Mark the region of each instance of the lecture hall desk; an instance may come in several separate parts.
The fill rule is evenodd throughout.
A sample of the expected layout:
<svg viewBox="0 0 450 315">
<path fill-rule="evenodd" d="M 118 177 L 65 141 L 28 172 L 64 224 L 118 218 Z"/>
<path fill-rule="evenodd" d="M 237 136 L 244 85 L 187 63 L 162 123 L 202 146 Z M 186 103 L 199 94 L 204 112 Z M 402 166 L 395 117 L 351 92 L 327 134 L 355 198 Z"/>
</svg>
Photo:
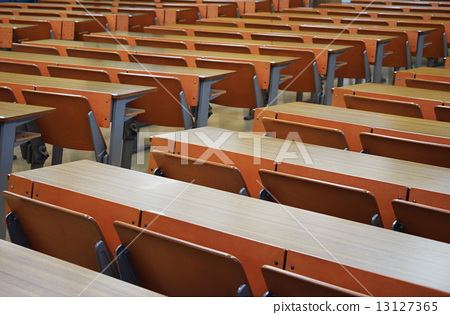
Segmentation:
<svg viewBox="0 0 450 315">
<path fill-rule="evenodd" d="M 298 37 L 303 39 L 305 43 L 312 43 L 314 37 L 348 39 L 362 40 L 365 42 L 366 46 L 367 55 L 369 63 L 374 64 L 374 82 L 379 82 L 381 79 L 381 71 L 384 48 L 387 44 L 397 38 L 396 36 L 349 34 L 322 33 L 303 31 L 267 30 L 247 28 L 222 27 L 199 25 L 165 25 L 164 28 L 179 29 L 184 29 L 187 33 L 188 36 L 195 36 L 195 31 L 212 31 L 238 33 L 242 34 L 243 38 L 248 41 L 252 40 L 251 35 L 254 34 L 267 34 L 280 36 L 285 35 Z M 328 69 L 327 64 L 319 67 L 319 73 L 325 75 Z M 144 28 L 144 30 L 154 28 L 163 28 L 155 25 L 148 28 Z M 321 59 L 318 59 L 318 64 L 321 64 Z"/>
<path fill-rule="evenodd" d="M 423 119 L 436 119 L 434 108 L 437 105 L 450 105 L 450 92 L 435 91 L 424 89 L 405 87 L 405 86 L 368 83 L 352 85 L 344 87 L 339 87 L 334 89 L 332 106 L 345 107 L 344 96 L 346 94 L 374 97 L 379 98 L 415 102 L 422 108 Z"/>
<path fill-rule="evenodd" d="M 259 54 L 259 47 L 269 47 L 289 49 L 309 50 L 314 52 L 316 59 L 319 74 L 327 75 L 327 79 L 325 85 L 325 90 L 330 92 L 324 97 L 324 103 L 331 98 L 331 90 L 334 85 L 335 72 L 337 68 L 337 63 L 336 58 L 345 51 L 352 48 L 350 46 L 338 45 L 315 44 L 311 43 L 295 43 L 268 41 L 261 41 L 241 39 L 233 39 L 192 36 L 181 36 L 157 34 L 130 32 L 104 32 L 102 33 L 92 33 L 104 36 L 110 36 L 125 37 L 131 45 L 135 44 L 135 39 L 161 40 L 172 42 L 181 42 L 185 43 L 188 49 L 195 50 L 195 43 L 227 43 L 248 46 L 252 54 Z"/>
<path fill-rule="evenodd" d="M 189 67 L 196 67 L 195 59 L 217 59 L 252 63 L 255 67 L 256 72 L 260 89 L 269 89 L 268 104 L 276 104 L 277 98 L 280 75 L 281 69 L 298 59 L 294 57 L 275 56 L 228 53 L 210 51 L 206 51 L 179 49 L 172 49 L 152 47 L 121 45 L 76 41 L 46 40 L 29 42 L 39 45 L 44 45 L 59 48 L 61 55 L 66 55 L 65 48 L 85 48 L 101 50 L 108 50 L 121 51 L 123 60 L 128 62 L 128 53 L 134 53 L 169 56 L 180 56 L 186 59 Z"/>
<path fill-rule="evenodd" d="M 431 67 L 420 67 L 420 68 L 398 71 L 395 72 L 395 85 L 406 86 L 405 78 L 409 78 L 434 81 L 439 81 L 450 82 L 450 70 L 446 69 Z"/>
<path fill-rule="evenodd" d="M 0 48 L 11 48 L 13 42 L 17 42 L 21 39 L 28 39 L 33 38 L 33 34 L 39 29 L 39 26 L 30 24 L 31 25 L 21 24 L 6 24 L 0 23 Z"/>
<path fill-rule="evenodd" d="M 110 142 L 108 148 L 108 164 L 120 165 L 122 149 L 122 142 L 125 111 L 127 103 L 156 89 L 156 87 L 141 86 L 124 84 L 109 83 L 58 78 L 10 73 L 0 72 L 0 85 L 9 87 L 13 90 L 18 102 L 25 103 L 20 90 L 25 89 L 73 94 L 86 96 L 89 100 L 99 126 L 108 128 L 111 122 L 111 133 Z"/>
<path fill-rule="evenodd" d="M 325 281 L 349 286 L 358 291 L 363 289 L 355 283 L 354 275 L 373 295 L 382 296 L 400 294 L 412 296 L 450 295 L 450 276 L 448 272 L 450 265 L 450 244 L 443 243 L 290 207 L 285 207 L 269 202 L 196 185 L 88 161 L 78 161 L 55 166 L 12 174 L 10 180 L 11 191 L 21 194 L 27 189 L 33 189 L 33 198 L 87 213 L 94 217 L 105 235 L 105 226 L 111 225 L 115 218 L 111 211 L 117 209 L 116 215 L 131 209 L 141 209 L 142 220 L 133 224 L 232 254 L 240 260 L 244 267 L 255 295 L 260 297 L 266 290 L 260 270 L 263 264 L 284 268 L 286 252 L 289 264 L 295 271 L 308 275 L 317 271 L 316 277 Z M 408 289 L 402 289 L 398 280 L 411 282 Z M 351 274 L 344 270 L 343 265 L 352 270 Z M 323 279 L 326 270 L 333 271 Z"/>
<path fill-rule="evenodd" d="M 54 110 L 54 109 L 45 107 L 19 104 L 3 102 L 0 102 L 0 172 L 0 191 L 7 189 L 8 181 L 7 176 L 12 170 L 14 146 L 16 139 L 16 127 L 34 120 Z M 0 217 L 4 217 L 5 211 L 5 200 L 2 195 L 0 198 Z M 0 238 L 4 240 L 6 233 L 6 229 L 4 225 L 0 223 Z M 33 136 L 27 136 L 30 140 Z"/>
<path fill-rule="evenodd" d="M 211 85 L 233 73 L 233 71 L 169 66 L 142 64 L 131 62 L 110 61 L 106 60 L 90 59 L 62 56 L 54 56 L 38 54 L 0 51 L 0 60 L 8 60 L 34 64 L 38 65 L 44 75 L 48 75 L 47 65 L 60 66 L 72 66 L 90 69 L 99 69 L 107 71 L 114 83 L 119 83 L 117 74 L 122 72 L 160 75 L 177 77 L 181 81 L 188 105 L 193 106 L 198 106 L 196 121 L 196 126 L 206 126 L 207 124 L 209 101 L 211 90 Z"/>
<path fill-rule="evenodd" d="M 160 294 L 102 274 L 41 253 L 0 239 L 0 264 L 2 267 L 0 270 L 0 296 L 5 297 L 63 297 L 77 297 L 81 296 L 86 297 L 163 297 Z"/>
<path fill-rule="evenodd" d="M 343 131 L 346 136 L 349 146 L 349 150 L 359 152 L 363 149 L 359 137 L 360 132 L 369 132 L 410 139 L 450 145 L 450 128 L 446 122 L 399 116 L 338 107 L 330 106 L 318 106 L 314 104 L 299 102 L 276 105 L 268 108 L 260 109 L 256 109 L 253 132 L 265 132 L 262 121 L 264 116 L 279 119 L 335 128 Z"/>
<path fill-rule="evenodd" d="M 183 133 L 179 132 L 155 136 L 152 140 L 152 147 L 160 148 L 164 151 L 169 151 L 188 156 L 221 163 L 235 165 L 241 172 L 249 190 L 250 196 L 257 197 L 261 187 L 258 170 L 262 168 L 270 169 L 369 190 L 375 195 L 380 209 L 380 213 L 385 227 L 390 228 L 395 219 L 391 204 L 392 200 L 398 198 L 406 200 L 409 192 L 409 199 L 450 210 L 450 169 L 388 158 L 296 142 L 287 142 L 283 140 L 258 135 L 234 132 L 216 128 L 207 127 Z M 149 173 L 155 168 L 155 163 L 150 158 Z"/>
<path fill-rule="evenodd" d="M 407 32 L 411 53 L 416 55 L 416 66 L 418 67 L 421 65 L 423 53 L 425 46 L 425 37 L 436 29 L 435 28 L 425 27 L 421 27 L 418 25 L 415 27 L 400 26 L 402 27 L 368 25 L 352 23 L 354 24 L 337 24 L 339 23 L 327 24 L 316 22 L 288 21 L 267 20 L 226 18 L 214 18 L 196 22 L 200 23 L 203 21 L 234 22 L 238 23 L 238 27 L 245 27 L 245 23 L 250 23 L 270 25 L 270 24 L 279 25 L 289 25 L 294 30 L 298 30 L 303 26 L 328 27 L 326 28 L 347 29 L 351 33 L 357 33 L 358 30 L 362 29 L 388 31 L 397 31 L 401 30 Z M 440 54 L 439 57 L 444 57 L 444 51 L 442 47 L 439 47 Z M 442 43 L 436 43 L 432 42 L 429 46 L 435 46 Z"/>
</svg>

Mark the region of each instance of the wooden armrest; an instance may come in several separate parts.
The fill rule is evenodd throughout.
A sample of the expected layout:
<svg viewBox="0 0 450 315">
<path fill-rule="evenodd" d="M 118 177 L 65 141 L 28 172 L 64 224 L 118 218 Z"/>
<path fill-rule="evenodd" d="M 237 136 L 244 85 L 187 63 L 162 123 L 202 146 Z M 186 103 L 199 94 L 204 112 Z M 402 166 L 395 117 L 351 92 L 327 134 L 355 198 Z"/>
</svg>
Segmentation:
<svg viewBox="0 0 450 315">
<path fill-rule="evenodd" d="M 40 137 L 42 135 L 39 133 L 23 131 L 16 131 L 15 137 L 15 141 L 18 142 L 27 141 L 36 138 Z"/>
</svg>

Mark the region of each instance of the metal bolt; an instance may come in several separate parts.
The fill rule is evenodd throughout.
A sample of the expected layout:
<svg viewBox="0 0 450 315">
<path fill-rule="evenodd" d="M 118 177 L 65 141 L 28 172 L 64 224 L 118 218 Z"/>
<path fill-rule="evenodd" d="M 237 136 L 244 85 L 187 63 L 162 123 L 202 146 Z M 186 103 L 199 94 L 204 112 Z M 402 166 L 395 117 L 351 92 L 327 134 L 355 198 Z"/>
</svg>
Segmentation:
<svg viewBox="0 0 450 315">
<path fill-rule="evenodd" d="M 148 225 L 147 224 L 143 225 L 145 226 L 146 229 Z"/>
<path fill-rule="evenodd" d="M 291 270 L 293 270 L 295 269 L 294 265 L 291 265 L 290 269 L 291 267 Z"/>
<path fill-rule="evenodd" d="M 278 261 L 276 261 L 273 263 L 277 266 L 278 265 Z"/>
<path fill-rule="evenodd" d="M 10 186 L 11 191 L 14 187 L 15 186 Z"/>
<path fill-rule="evenodd" d="M 135 220 L 132 220 L 132 224 L 135 224 Z"/>
<path fill-rule="evenodd" d="M 28 192 L 30 191 L 26 191 L 26 194 L 30 193 Z"/>
<path fill-rule="evenodd" d="M 39 196 L 36 192 L 36 197 L 38 197 Z"/>
</svg>

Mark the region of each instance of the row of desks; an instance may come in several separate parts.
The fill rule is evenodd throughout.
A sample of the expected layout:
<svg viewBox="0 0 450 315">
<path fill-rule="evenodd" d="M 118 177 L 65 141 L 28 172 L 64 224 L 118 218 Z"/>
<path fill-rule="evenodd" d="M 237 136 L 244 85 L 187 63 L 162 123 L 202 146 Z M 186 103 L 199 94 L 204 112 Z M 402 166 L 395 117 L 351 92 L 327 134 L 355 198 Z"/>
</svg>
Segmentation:
<svg viewBox="0 0 450 315">
<path fill-rule="evenodd" d="M 261 295 L 266 289 L 259 268 L 264 264 L 281 267 L 337 284 L 345 285 L 368 294 L 387 296 L 399 294 L 420 295 L 448 294 L 450 290 L 448 274 L 450 258 L 449 244 L 442 243 L 345 220 L 204 187 L 87 161 L 79 161 L 10 175 L 10 191 L 25 195 L 32 190 L 33 198 L 88 213 L 97 220 L 111 247 L 120 241 L 114 239 L 112 221 L 119 220 L 138 225 L 232 254 L 242 262 L 255 295 Z M 398 279 L 444 292 L 429 291 L 425 288 L 417 288 L 416 292 L 408 290 L 395 291 L 398 287 L 394 284 L 380 287 L 379 278 L 389 281 Z M 232 134 L 224 151 L 231 157 L 228 145 L 241 141 L 240 150 L 251 150 L 250 145 L 258 136 L 248 134 L 239 140 L 237 134 Z M 279 139 L 263 138 L 263 160 L 269 153 L 273 156 L 282 143 Z M 333 159 L 319 147 L 308 146 L 316 168 L 324 165 L 325 159 L 319 155 L 327 154 L 330 165 Z M 383 176 L 401 176 L 412 179 L 396 168 L 402 163 L 394 163 Z M 374 166 L 371 160 L 364 167 L 386 167 L 392 162 L 379 160 Z M 203 130 L 212 140 L 217 140 L 218 132 L 229 132 L 224 130 L 210 130 Z"/>
</svg>

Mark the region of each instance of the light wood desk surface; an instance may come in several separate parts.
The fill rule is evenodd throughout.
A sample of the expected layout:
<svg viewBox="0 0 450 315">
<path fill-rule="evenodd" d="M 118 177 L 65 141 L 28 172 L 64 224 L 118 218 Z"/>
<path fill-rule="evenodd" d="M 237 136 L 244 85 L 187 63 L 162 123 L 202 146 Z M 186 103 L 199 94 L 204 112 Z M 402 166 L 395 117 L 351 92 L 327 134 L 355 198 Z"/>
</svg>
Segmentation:
<svg viewBox="0 0 450 315">
<path fill-rule="evenodd" d="M 42 113 L 53 111 L 54 109 L 46 107 L 31 105 L 18 104 L 14 103 L 0 102 L 0 122 L 6 122 L 28 118 L 41 115 Z"/>
<path fill-rule="evenodd" d="M 446 144 L 450 144 L 450 127 L 448 123 L 439 121 L 428 120 L 417 118 L 406 117 L 366 111 L 330 106 L 319 106 L 314 104 L 301 102 L 288 103 L 277 105 L 258 110 L 261 114 L 260 118 L 256 113 L 256 122 L 261 123 L 262 117 L 271 113 L 286 114 L 295 115 L 328 120 L 360 125 L 367 125 L 373 128 L 381 128 L 410 133 L 414 134 L 427 135 L 438 138 L 447 138 Z"/>
<path fill-rule="evenodd" d="M 450 82 L 450 69 L 446 69 L 431 67 L 422 67 L 418 68 L 411 69 L 398 71 L 395 72 L 395 85 L 406 86 L 405 78 L 413 78 L 426 80 L 437 81 L 441 81 Z"/>
<path fill-rule="evenodd" d="M 0 296 L 23 297 L 55 297 L 59 296 L 72 297 L 84 296 L 85 297 L 132 297 L 136 296 L 143 297 L 162 297 L 162 295 L 114 278 L 93 271 L 47 255 L 26 248 L 0 239 L 0 263 L 2 267 L 0 271 Z"/>
<path fill-rule="evenodd" d="M 82 195 L 89 195 L 149 211 L 154 211 L 166 217 L 177 219 L 200 226 L 300 252 L 400 279 L 450 292 L 450 276 L 448 272 L 450 265 L 450 245 L 417 237 L 294 208 L 281 206 L 273 203 L 186 183 L 88 161 L 80 161 L 41 169 L 21 172 L 14 175 L 23 179 L 40 182 L 62 188 Z M 40 195 L 44 200 L 47 196 Z"/>
</svg>

